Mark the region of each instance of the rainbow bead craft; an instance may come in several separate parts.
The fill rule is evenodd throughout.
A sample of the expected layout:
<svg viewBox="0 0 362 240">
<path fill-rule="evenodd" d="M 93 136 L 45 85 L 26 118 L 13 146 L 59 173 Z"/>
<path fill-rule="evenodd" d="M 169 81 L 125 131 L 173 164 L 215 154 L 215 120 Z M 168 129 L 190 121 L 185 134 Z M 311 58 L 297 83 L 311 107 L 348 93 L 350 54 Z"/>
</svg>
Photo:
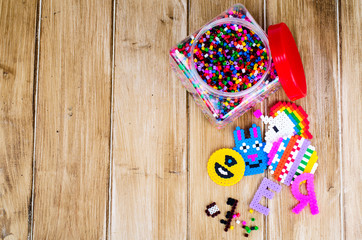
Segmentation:
<svg viewBox="0 0 362 240">
<path fill-rule="evenodd" d="M 317 162 L 318 156 L 315 148 L 308 139 L 313 138 L 309 130 L 309 122 L 307 119 L 308 116 L 302 107 L 296 105 L 293 103 L 279 102 L 271 108 L 270 117 L 267 117 L 261 114 L 259 110 L 254 113 L 257 118 L 261 118 L 265 124 L 269 124 L 265 137 L 266 144 L 264 150 L 268 155 L 268 163 L 270 171 L 273 175 L 274 179 L 289 186 L 292 184 L 296 177 L 297 177 L 303 173 L 309 173 L 314 174 L 318 166 Z"/>
</svg>

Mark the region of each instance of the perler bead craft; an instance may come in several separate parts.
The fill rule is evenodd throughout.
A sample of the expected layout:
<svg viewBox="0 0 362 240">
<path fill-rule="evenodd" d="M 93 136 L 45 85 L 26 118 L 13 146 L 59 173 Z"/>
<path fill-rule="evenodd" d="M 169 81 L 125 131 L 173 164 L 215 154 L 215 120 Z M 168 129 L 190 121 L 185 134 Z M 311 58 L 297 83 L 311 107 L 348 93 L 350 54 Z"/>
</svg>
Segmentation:
<svg viewBox="0 0 362 240">
<path fill-rule="evenodd" d="M 245 138 L 245 134 L 243 129 L 240 129 L 240 127 L 236 127 L 236 129 L 234 132 L 235 147 L 233 149 L 240 153 L 244 160 L 245 164 L 245 169 L 244 176 L 253 175 L 263 173 L 267 166 L 267 162 L 268 158 L 267 154 L 263 150 L 265 144 L 262 140 L 262 136 L 260 127 L 255 124 L 254 123 L 250 129 L 249 128 L 250 134 L 250 138 Z"/>
<path fill-rule="evenodd" d="M 220 211 L 218 207 L 215 202 L 212 203 L 206 206 L 206 210 L 205 211 L 207 215 L 213 217 L 213 218 L 221 213 L 220 212 Z"/>
<path fill-rule="evenodd" d="M 299 214 L 307 205 L 309 203 L 312 215 L 315 215 L 319 213 L 319 211 L 316 197 L 314 189 L 314 175 L 310 173 L 303 173 L 296 178 L 291 188 L 292 193 L 295 198 L 300 201 L 292 210 L 295 214 Z M 306 186 L 308 194 L 306 195 L 300 193 L 299 188 L 301 182 L 306 180 Z"/>
<path fill-rule="evenodd" d="M 262 197 L 267 197 L 268 199 L 272 199 L 274 195 L 275 194 L 269 190 L 273 190 L 276 192 L 280 192 L 281 188 L 281 186 L 266 178 L 263 178 L 263 179 L 260 185 L 251 202 L 249 207 L 265 215 L 268 215 L 270 210 L 266 207 L 261 205 L 260 201 Z"/>
<path fill-rule="evenodd" d="M 238 200 L 232 198 L 228 198 L 227 203 L 227 205 L 233 206 L 232 207 L 231 211 L 228 211 L 226 215 L 227 220 L 222 220 L 220 221 L 221 223 L 226 225 L 224 229 L 225 233 L 226 232 L 229 230 L 231 222 L 233 218 L 233 216 L 235 212 L 236 207 L 238 203 Z"/>
<path fill-rule="evenodd" d="M 312 136 L 308 129 L 309 129 L 309 122 L 307 119 L 308 115 L 307 115 L 302 107 L 298 106 L 293 103 L 285 102 L 279 102 L 271 108 L 270 117 L 265 116 L 261 114 L 260 109 L 253 113 L 257 118 L 261 118 L 261 119 L 265 124 L 269 124 L 268 129 L 265 135 L 266 146 L 263 151 L 270 152 L 272 145 L 272 143 L 276 141 L 281 138 L 288 137 L 295 135 L 299 135 L 306 139 L 311 139 Z"/>
<path fill-rule="evenodd" d="M 315 150 L 314 146 L 310 145 L 311 142 L 309 140 L 297 135 L 293 135 L 295 136 L 282 138 L 273 143 L 271 150 L 268 153 L 269 161 L 267 162 L 271 165 L 269 167 L 270 171 L 273 175 L 275 180 L 280 181 L 288 186 L 292 184 L 294 179 L 301 174 L 305 172 L 314 174 L 315 171 L 318 165 L 316 162 L 318 158 L 317 154 Z"/>
<path fill-rule="evenodd" d="M 207 165 L 208 173 L 211 179 L 216 183 L 222 186 L 230 186 L 235 184 L 241 180 L 244 175 L 245 168 L 245 164 L 243 159 L 241 155 L 237 151 L 230 149 L 220 149 L 213 153 L 210 157 Z"/>
<path fill-rule="evenodd" d="M 318 165 L 316 162 L 318 158 L 315 148 L 311 145 L 309 140 L 312 136 L 309 131 L 309 122 L 307 119 L 308 116 L 302 107 L 296 105 L 293 103 L 279 102 L 271 108 L 271 117 L 265 117 L 258 109 L 254 114 L 257 118 L 261 118 L 265 124 L 269 124 L 265 137 L 266 144 L 263 150 L 268 154 L 268 162 L 269 168 L 274 177 L 274 179 L 289 186 L 289 185 L 293 184 L 293 180 L 302 173 L 314 173 Z"/>
</svg>

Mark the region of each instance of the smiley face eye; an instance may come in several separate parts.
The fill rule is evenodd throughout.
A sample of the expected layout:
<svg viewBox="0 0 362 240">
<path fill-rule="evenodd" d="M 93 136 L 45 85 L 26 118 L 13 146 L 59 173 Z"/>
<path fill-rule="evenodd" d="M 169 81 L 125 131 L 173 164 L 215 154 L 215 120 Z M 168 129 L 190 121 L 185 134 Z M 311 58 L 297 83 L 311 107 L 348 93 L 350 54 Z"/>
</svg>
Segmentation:
<svg viewBox="0 0 362 240">
<path fill-rule="evenodd" d="M 233 165 L 237 164 L 237 161 L 232 157 L 228 155 L 226 155 L 225 158 L 225 165 L 229 167 L 233 166 Z"/>
<path fill-rule="evenodd" d="M 260 141 L 255 141 L 255 145 L 254 143 L 252 147 L 256 149 L 258 152 L 260 149 L 263 145 L 264 144 L 260 143 L 258 142 Z"/>
</svg>

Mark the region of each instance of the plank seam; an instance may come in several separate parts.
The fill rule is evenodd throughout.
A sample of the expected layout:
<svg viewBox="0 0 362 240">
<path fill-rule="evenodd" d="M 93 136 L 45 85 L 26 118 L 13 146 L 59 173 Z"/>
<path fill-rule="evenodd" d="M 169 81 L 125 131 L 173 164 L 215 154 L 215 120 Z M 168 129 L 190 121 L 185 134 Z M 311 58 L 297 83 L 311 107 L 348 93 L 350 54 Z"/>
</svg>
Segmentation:
<svg viewBox="0 0 362 240">
<path fill-rule="evenodd" d="M 263 28 L 266 33 L 267 24 L 266 17 L 267 17 L 266 12 L 266 0 L 263 0 Z M 263 238 L 266 239 L 268 238 L 268 220 L 266 216 L 264 215 L 263 214 L 264 222 L 264 234 Z M 263 109 L 264 113 L 268 113 L 267 112 L 268 99 L 264 99 L 266 100 L 261 103 L 261 108 Z M 269 176 L 268 172 L 269 174 L 268 168 L 267 171 L 264 172 L 264 177 L 268 178 Z M 264 135 L 265 133 L 265 126 L 266 125 L 262 124 L 262 131 Z M 266 206 L 268 209 L 268 198 L 266 198 Z"/>
<path fill-rule="evenodd" d="M 114 98 L 114 90 L 115 68 L 115 46 L 116 16 L 116 12 L 117 0 L 112 0 L 112 29 L 111 46 L 112 50 L 111 55 L 112 55 L 111 60 L 111 87 L 110 110 L 110 135 L 109 144 L 110 148 L 109 157 L 109 175 L 108 192 L 108 196 L 107 221 L 106 225 L 107 229 L 106 239 L 111 239 L 111 224 L 112 202 L 112 190 L 113 184 L 112 186 L 113 172 L 113 128 Z"/>
<path fill-rule="evenodd" d="M 33 109 L 34 109 L 33 113 L 34 117 L 33 124 L 33 139 L 32 172 L 32 188 L 31 190 L 30 211 L 29 215 L 30 219 L 29 224 L 30 230 L 27 239 L 33 240 L 34 226 L 34 212 L 35 190 L 35 184 L 36 162 L 35 158 L 36 154 L 36 140 L 37 118 L 37 113 L 38 91 L 39 72 L 40 52 L 40 38 L 41 28 L 42 0 L 38 0 L 37 7 L 36 27 L 35 34 L 35 49 L 34 53 L 35 57 L 34 66 L 34 76 L 33 99 L 33 105 L 34 103 Z"/>
<path fill-rule="evenodd" d="M 337 36 L 337 92 L 338 104 L 338 128 L 339 146 L 338 144 L 339 150 L 339 157 L 340 179 L 340 187 L 341 191 L 340 196 L 340 211 L 341 233 L 341 238 L 345 240 L 344 229 L 345 226 L 344 221 L 344 191 L 343 186 L 342 153 L 343 146 L 342 139 L 342 109 L 341 86 L 341 53 L 340 55 L 341 48 L 341 44 L 340 31 L 341 27 L 340 22 L 340 4 L 341 4 L 340 0 L 336 0 L 336 14 Z"/>
<path fill-rule="evenodd" d="M 191 239 L 190 224 L 190 196 L 191 198 L 190 191 L 190 141 L 190 114 L 189 95 L 187 91 L 186 92 L 186 102 L 187 128 L 187 142 L 186 146 L 187 150 L 187 154 L 186 158 L 187 164 L 187 215 L 186 234 L 186 239 Z M 186 12 L 187 36 L 190 34 L 189 31 L 189 22 L 190 12 L 191 0 L 187 0 Z"/>
</svg>

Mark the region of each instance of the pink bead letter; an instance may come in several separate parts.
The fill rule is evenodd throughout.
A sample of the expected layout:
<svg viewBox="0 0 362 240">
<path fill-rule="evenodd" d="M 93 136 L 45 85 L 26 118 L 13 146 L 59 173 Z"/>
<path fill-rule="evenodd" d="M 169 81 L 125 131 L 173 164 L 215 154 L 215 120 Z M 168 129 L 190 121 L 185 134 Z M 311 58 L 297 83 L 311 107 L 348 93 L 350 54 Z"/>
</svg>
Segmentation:
<svg viewBox="0 0 362 240">
<path fill-rule="evenodd" d="M 299 214 L 307 205 L 308 203 L 310 204 L 310 208 L 312 215 L 315 215 L 319 213 L 317 201 L 314 189 L 314 175 L 309 173 L 305 173 L 300 175 L 294 180 L 294 181 L 291 188 L 292 193 L 296 199 L 300 201 L 292 210 L 295 214 Z M 300 193 L 299 189 L 300 183 L 305 180 L 307 181 L 306 186 L 308 194 L 306 195 Z"/>
</svg>

